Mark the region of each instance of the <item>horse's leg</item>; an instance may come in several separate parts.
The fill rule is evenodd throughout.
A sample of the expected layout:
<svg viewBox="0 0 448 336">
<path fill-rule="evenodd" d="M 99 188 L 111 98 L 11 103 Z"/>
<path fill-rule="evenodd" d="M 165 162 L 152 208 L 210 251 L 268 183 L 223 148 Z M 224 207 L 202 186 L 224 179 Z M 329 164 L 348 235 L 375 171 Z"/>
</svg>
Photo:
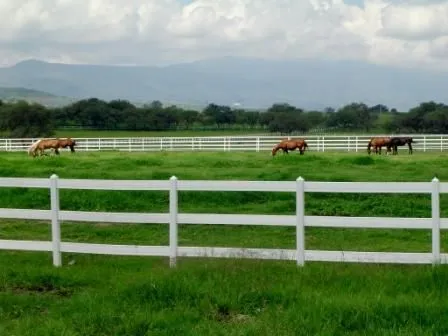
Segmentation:
<svg viewBox="0 0 448 336">
<path fill-rule="evenodd" d="M 56 155 L 57 155 L 61 154 L 59 153 L 59 149 L 56 147 L 54 150 Z"/>
<path fill-rule="evenodd" d="M 413 150 L 412 145 L 411 143 L 408 143 L 409 149 L 409 154 L 413 154 Z"/>
</svg>

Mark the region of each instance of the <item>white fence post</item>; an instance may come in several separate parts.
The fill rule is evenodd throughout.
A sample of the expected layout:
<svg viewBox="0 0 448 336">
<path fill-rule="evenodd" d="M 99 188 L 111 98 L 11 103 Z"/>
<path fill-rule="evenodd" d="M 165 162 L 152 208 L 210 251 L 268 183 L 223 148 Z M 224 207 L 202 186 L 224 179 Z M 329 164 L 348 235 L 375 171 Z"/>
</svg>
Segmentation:
<svg viewBox="0 0 448 336">
<path fill-rule="evenodd" d="M 439 192 L 440 188 L 440 182 L 435 176 L 431 184 L 432 185 L 431 198 L 432 220 L 432 255 L 433 259 L 432 263 L 435 265 L 440 263 L 440 196 Z"/>
<path fill-rule="evenodd" d="M 50 178 L 50 186 L 51 208 L 51 215 L 52 237 L 52 243 L 53 265 L 57 267 L 62 266 L 61 257 L 61 253 L 60 249 L 61 241 L 60 225 L 59 218 L 59 198 L 58 179 L 57 175 L 53 174 Z"/>
<path fill-rule="evenodd" d="M 305 245 L 304 222 L 305 215 L 304 206 L 304 179 L 300 176 L 296 181 L 296 260 L 298 266 L 303 266 L 305 261 Z"/>
<path fill-rule="evenodd" d="M 169 204 L 169 233 L 170 255 L 170 267 L 175 267 L 177 259 L 178 239 L 178 205 L 177 182 L 177 177 L 173 175 L 170 179 Z"/>
<path fill-rule="evenodd" d="M 256 140 L 256 151 L 259 152 L 260 150 L 260 137 L 257 137 Z"/>
</svg>

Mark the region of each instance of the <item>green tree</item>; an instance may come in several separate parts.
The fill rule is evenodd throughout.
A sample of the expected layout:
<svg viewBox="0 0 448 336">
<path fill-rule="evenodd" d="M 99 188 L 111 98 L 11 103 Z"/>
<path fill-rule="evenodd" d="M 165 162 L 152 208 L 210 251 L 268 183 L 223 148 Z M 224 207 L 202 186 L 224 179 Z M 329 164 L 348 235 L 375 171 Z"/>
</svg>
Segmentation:
<svg viewBox="0 0 448 336">
<path fill-rule="evenodd" d="M 1 118 L 0 129 L 7 134 L 8 137 L 22 138 L 27 137 L 47 137 L 54 134 L 54 122 L 51 110 L 47 109 L 43 106 L 39 104 L 30 104 L 24 101 L 20 101 L 13 104 L 3 105 L 1 108 Z"/>
</svg>

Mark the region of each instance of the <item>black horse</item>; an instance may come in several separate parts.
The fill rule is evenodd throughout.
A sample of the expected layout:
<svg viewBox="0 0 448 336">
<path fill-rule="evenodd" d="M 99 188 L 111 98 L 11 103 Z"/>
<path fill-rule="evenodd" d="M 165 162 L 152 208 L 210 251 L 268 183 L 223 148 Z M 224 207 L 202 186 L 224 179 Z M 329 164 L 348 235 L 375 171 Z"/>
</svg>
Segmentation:
<svg viewBox="0 0 448 336">
<path fill-rule="evenodd" d="M 412 137 L 392 137 L 390 140 L 389 144 L 387 145 L 388 151 L 392 148 L 393 148 L 393 155 L 397 155 L 398 153 L 397 147 L 399 146 L 403 146 L 407 144 L 409 148 L 409 154 L 413 153 L 412 143 L 416 143 L 413 139 Z"/>
</svg>

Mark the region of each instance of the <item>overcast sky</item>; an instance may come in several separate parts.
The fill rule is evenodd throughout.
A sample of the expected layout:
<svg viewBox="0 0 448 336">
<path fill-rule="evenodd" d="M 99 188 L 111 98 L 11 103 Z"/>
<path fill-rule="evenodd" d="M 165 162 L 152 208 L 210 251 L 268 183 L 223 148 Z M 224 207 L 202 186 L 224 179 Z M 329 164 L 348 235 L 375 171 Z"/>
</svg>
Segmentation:
<svg viewBox="0 0 448 336">
<path fill-rule="evenodd" d="M 148 65 L 174 63 L 221 56 L 255 56 L 269 58 L 286 58 L 309 57 L 367 60 L 371 62 L 396 65 L 427 67 L 444 70 L 448 69 L 448 1 L 395 0 L 242 0 L 0 0 L 0 65 L 10 65 L 24 59 L 34 58 L 49 61 L 72 63 L 118 64 L 135 64 Z"/>
</svg>

